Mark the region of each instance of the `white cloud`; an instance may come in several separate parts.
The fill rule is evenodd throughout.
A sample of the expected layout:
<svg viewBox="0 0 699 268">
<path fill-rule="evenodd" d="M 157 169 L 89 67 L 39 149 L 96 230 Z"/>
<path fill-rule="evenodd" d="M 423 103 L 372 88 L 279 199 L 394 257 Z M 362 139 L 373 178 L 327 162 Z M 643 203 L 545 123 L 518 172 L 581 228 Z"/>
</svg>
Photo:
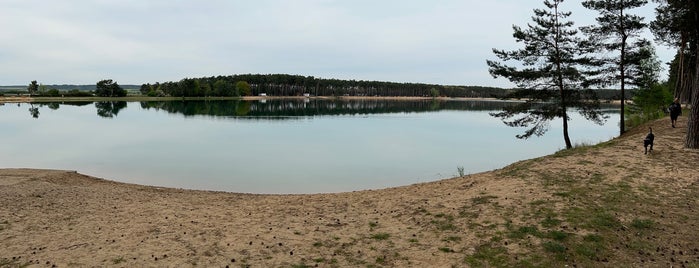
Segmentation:
<svg viewBox="0 0 699 268">
<path fill-rule="evenodd" d="M 294 1 L 268 0 L 247 1 L 237 0 L 196 1 L 190 0 L 141 0 L 63 1 L 9 0 L 0 3 L 0 25 L 3 30 L 0 36 L 0 85 L 23 84 L 36 79 L 43 83 L 92 83 L 105 78 L 115 79 L 122 84 L 178 80 L 182 78 L 239 73 L 288 73 L 331 78 L 469 85 L 511 86 L 507 81 L 491 79 L 484 60 L 493 58 L 492 47 L 511 49 L 517 46 L 511 36 L 511 26 L 529 23 L 533 8 L 539 8 L 543 5 L 537 1 L 497 0 L 493 1 L 461 1 L 453 0 L 431 1 L 306 0 Z"/>
</svg>

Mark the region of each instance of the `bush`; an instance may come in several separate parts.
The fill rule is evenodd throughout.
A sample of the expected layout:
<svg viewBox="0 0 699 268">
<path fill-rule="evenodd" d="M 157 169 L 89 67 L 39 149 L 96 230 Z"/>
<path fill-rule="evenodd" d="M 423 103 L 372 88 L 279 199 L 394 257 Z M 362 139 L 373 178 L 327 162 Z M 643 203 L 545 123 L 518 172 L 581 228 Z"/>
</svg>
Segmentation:
<svg viewBox="0 0 699 268">
<path fill-rule="evenodd" d="M 626 126 L 630 127 L 634 127 L 649 121 L 660 118 L 666 115 L 665 111 L 668 104 L 672 102 L 673 98 L 668 86 L 665 84 L 656 84 L 648 88 L 638 90 L 633 99 L 633 104 L 629 105 L 627 111 L 628 116 L 625 119 Z"/>
</svg>

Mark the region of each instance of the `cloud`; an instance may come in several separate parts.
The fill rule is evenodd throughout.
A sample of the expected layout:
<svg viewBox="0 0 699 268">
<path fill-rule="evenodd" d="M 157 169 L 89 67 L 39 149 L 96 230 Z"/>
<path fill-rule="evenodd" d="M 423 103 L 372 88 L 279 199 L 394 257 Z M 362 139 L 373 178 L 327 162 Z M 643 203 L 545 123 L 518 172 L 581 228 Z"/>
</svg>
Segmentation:
<svg viewBox="0 0 699 268">
<path fill-rule="evenodd" d="M 94 83 L 100 79 L 111 78 L 122 84 L 162 81 L 176 81 L 182 78 L 240 73 L 287 73 L 330 78 L 468 85 L 510 86 L 509 82 L 490 77 L 484 60 L 493 58 L 491 48 L 512 49 L 517 46 L 511 36 L 513 24 L 525 26 L 530 20 L 531 10 L 542 5 L 537 2 L 508 0 L 482 1 L 375 1 L 303 0 L 297 1 L 263 0 L 251 1 L 233 0 L 199 1 L 187 0 L 167 1 L 163 0 L 143 1 L 128 0 L 74 1 L 7 0 L 0 3 L 0 24 L 4 31 L 0 38 L 0 85 L 25 84 L 34 79 L 46 84 L 63 83 Z"/>
</svg>

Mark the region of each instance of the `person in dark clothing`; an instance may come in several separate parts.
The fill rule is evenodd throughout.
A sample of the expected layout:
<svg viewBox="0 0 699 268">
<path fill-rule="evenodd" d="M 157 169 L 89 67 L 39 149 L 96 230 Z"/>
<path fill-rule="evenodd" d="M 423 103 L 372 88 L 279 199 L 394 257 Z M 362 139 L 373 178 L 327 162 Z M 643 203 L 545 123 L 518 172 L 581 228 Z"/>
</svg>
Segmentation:
<svg viewBox="0 0 699 268">
<path fill-rule="evenodd" d="M 675 98 L 672 104 L 670 104 L 669 109 L 671 119 L 672 127 L 675 128 L 676 126 L 676 122 L 679 115 L 681 115 L 682 111 L 682 109 L 678 98 Z"/>
<path fill-rule="evenodd" d="M 647 154 L 648 152 L 653 150 L 654 135 L 652 132 L 652 128 L 649 127 L 649 132 L 645 138 L 644 141 L 644 146 L 645 150 L 644 154 Z M 649 148 L 648 148 L 650 145 L 650 151 Z"/>
</svg>

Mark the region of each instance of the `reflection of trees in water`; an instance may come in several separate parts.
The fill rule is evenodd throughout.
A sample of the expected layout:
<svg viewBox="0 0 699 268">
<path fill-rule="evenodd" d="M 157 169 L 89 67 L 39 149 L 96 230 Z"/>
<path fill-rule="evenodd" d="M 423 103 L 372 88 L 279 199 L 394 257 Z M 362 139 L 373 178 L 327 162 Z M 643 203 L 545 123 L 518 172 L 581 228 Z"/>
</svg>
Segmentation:
<svg viewBox="0 0 699 268">
<path fill-rule="evenodd" d="M 498 111 L 514 103 L 506 101 L 474 100 L 465 101 L 461 100 L 417 100 L 413 101 L 395 100 L 342 100 L 295 99 L 291 100 L 276 100 L 256 101 L 234 100 L 199 101 L 156 101 L 140 102 L 141 107 L 145 110 L 150 109 L 161 110 L 175 114 L 182 114 L 186 116 L 196 116 L 233 117 L 247 119 L 276 120 L 328 115 L 359 115 L 401 113 L 417 113 L 447 110 L 462 111 Z M 62 105 L 79 106 L 86 106 L 94 103 L 99 116 L 106 118 L 113 118 L 123 109 L 127 107 L 127 101 L 105 101 L 103 102 L 60 102 L 30 103 L 29 111 L 32 117 L 38 118 L 40 114 L 39 108 L 45 106 L 53 110 L 59 109 Z M 614 114 L 618 112 L 618 106 L 611 105 L 603 106 L 602 112 Z"/>
<path fill-rule="evenodd" d="M 431 100 L 409 101 L 383 100 L 319 100 L 304 99 L 300 100 L 281 100 L 251 101 L 234 100 L 226 101 L 177 101 L 141 102 L 141 108 L 163 110 L 172 113 L 182 114 L 186 116 L 201 115 L 235 117 L 262 118 L 268 119 L 275 118 L 281 119 L 292 117 L 302 117 L 326 115 L 354 115 L 373 114 L 427 112 L 443 110 L 457 110 L 486 111 L 499 110 L 509 104 L 508 102 L 494 101 L 447 101 Z"/>
<path fill-rule="evenodd" d="M 31 102 L 30 104 L 30 108 L 28 109 L 30 113 L 30 114 L 33 118 L 37 118 L 38 119 L 40 114 L 39 109 L 39 107 L 35 107 Z"/>
<path fill-rule="evenodd" d="M 97 109 L 97 114 L 102 117 L 108 118 L 112 118 L 118 114 L 120 110 L 121 110 L 127 107 L 127 103 L 124 101 L 105 101 L 101 102 L 95 102 L 95 106 Z"/>
</svg>

